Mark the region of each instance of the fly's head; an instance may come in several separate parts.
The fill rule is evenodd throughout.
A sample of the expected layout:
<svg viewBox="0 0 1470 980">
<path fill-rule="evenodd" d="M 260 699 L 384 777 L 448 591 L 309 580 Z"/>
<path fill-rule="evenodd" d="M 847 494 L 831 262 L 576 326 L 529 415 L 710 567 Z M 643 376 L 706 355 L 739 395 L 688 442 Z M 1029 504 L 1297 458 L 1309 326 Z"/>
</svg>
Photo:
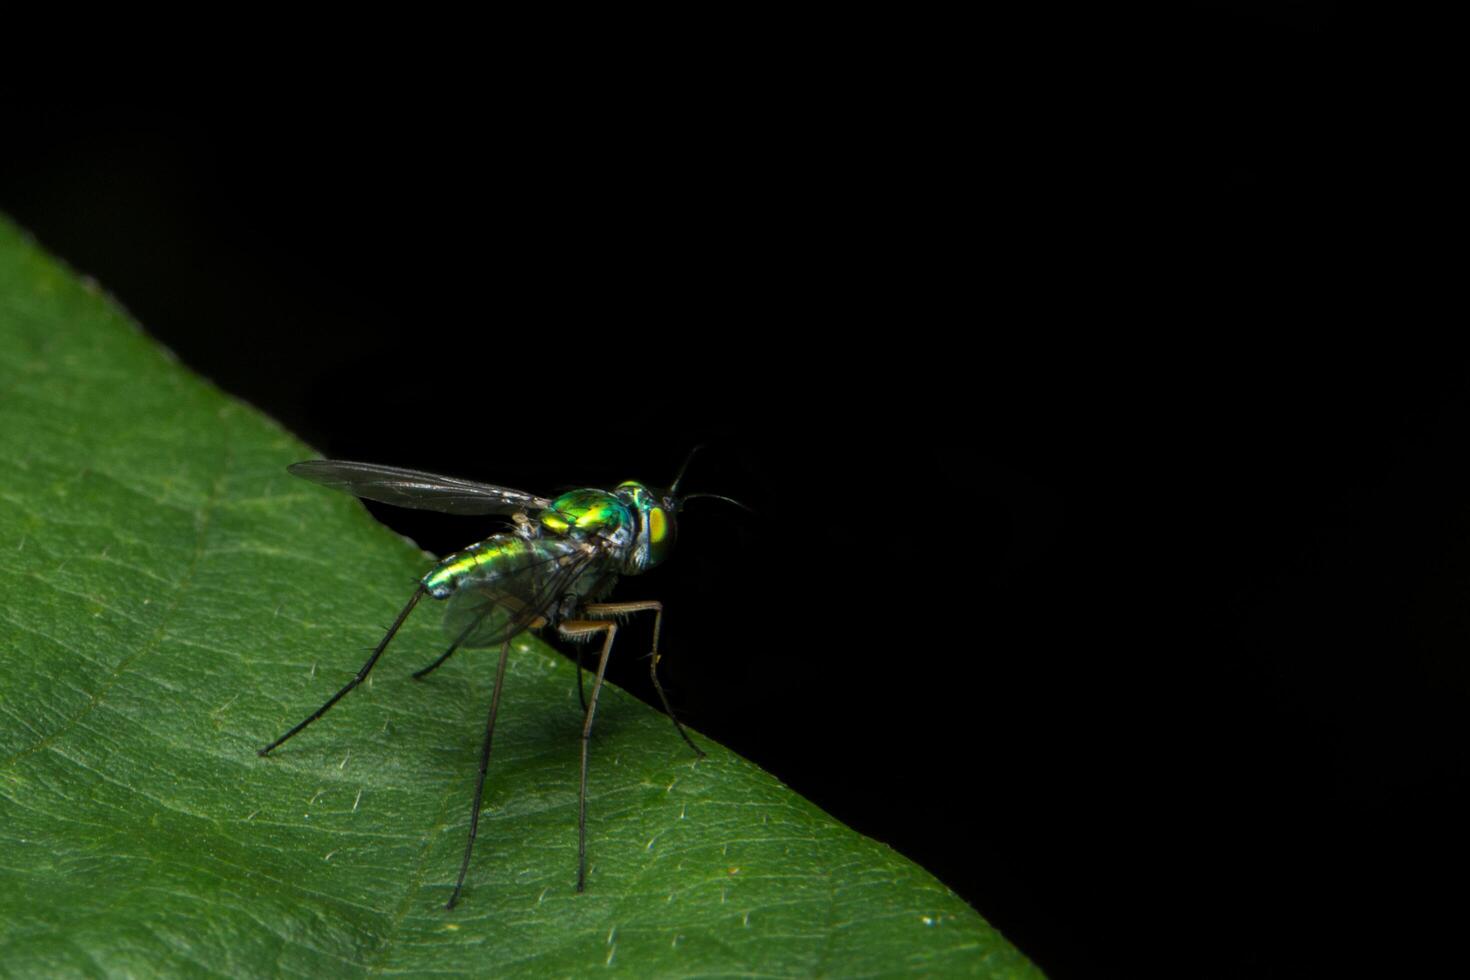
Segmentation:
<svg viewBox="0 0 1470 980">
<path fill-rule="evenodd" d="M 676 535 L 675 514 L 678 508 L 676 499 L 670 495 L 660 496 L 642 484 L 635 481 L 625 481 L 616 488 L 615 495 L 627 505 L 635 520 L 635 531 L 632 544 L 624 560 L 623 573 L 631 575 L 646 571 L 664 560 L 671 551 Z"/>
<path fill-rule="evenodd" d="M 655 491 L 636 481 L 626 481 L 613 492 L 625 503 L 634 517 L 636 531 L 632 546 L 626 554 L 623 565 L 623 574 L 636 574 L 651 568 L 663 560 L 672 549 L 676 533 L 675 515 L 682 510 L 686 501 L 697 498 L 713 498 L 732 504 L 744 510 L 751 510 L 740 502 L 718 494 L 701 492 L 680 494 L 679 488 L 691 460 L 700 447 L 696 446 L 685 459 L 675 478 L 666 490 Z"/>
</svg>

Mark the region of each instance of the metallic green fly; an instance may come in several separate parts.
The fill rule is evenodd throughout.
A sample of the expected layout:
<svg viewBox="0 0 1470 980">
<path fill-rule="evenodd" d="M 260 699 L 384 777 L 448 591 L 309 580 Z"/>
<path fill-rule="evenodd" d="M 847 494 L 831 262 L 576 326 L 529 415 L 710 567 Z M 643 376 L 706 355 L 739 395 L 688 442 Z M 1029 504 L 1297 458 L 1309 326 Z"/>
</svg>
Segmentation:
<svg viewBox="0 0 1470 980">
<path fill-rule="evenodd" d="M 355 462 L 315 460 L 293 464 L 288 470 L 298 477 L 369 500 L 409 508 L 465 515 L 506 515 L 512 527 L 441 560 L 428 572 L 356 676 L 304 720 L 258 752 L 263 757 L 312 724 L 365 679 L 411 611 L 424 596 L 446 601 L 445 626 L 453 641 L 439 658 L 413 675 L 417 680 L 427 676 L 461 648 L 501 646 L 473 799 L 469 835 L 455 887 L 445 908 L 453 908 L 459 898 L 475 841 L 497 710 L 511 641 L 525 630 L 553 629 L 560 637 L 580 642 L 602 635 L 602 648 L 590 697 L 583 696 L 581 660 L 578 656 L 578 687 L 585 713 L 581 738 L 577 892 L 585 888 L 588 755 L 590 735 L 607 664 L 617 630 L 616 616 L 654 612 L 653 645 L 649 669 L 653 684 L 679 735 L 700 758 L 704 755 L 675 717 L 657 675 L 661 602 L 603 602 L 620 576 L 644 573 L 666 559 L 675 540 L 675 517 L 686 500 L 699 497 L 729 498 L 703 493 L 680 496 L 677 491 L 689 459 L 667 490 L 658 492 L 631 480 L 612 490 L 575 489 L 550 499 L 502 487 L 405 469 Z"/>
</svg>

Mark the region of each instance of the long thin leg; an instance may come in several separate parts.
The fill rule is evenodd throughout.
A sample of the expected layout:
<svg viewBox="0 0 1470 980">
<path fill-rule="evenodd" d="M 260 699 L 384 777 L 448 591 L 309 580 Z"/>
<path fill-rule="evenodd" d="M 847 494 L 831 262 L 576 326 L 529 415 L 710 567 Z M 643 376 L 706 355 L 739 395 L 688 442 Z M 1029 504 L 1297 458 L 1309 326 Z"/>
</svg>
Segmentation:
<svg viewBox="0 0 1470 980">
<path fill-rule="evenodd" d="M 455 639 L 444 653 L 435 661 L 424 668 L 412 674 L 413 679 L 422 680 L 448 660 L 469 636 L 471 632 L 480 625 L 482 618 L 475 618 Z"/>
<path fill-rule="evenodd" d="M 605 636 L 604 643 L 594 681 L 581 736 L 581 764 L 579 794 L 579 816 L 578 820 L 579 846 L 577 892 L 585 890 L 587 789 L 589 762 L 590 736 L 600 692 L 614 639 L 618 628 L 614 622 L 569 621 L 560 625 L 561 634 L 570 639 L 585 637 L 595 632 L 603 632 Z"/>
<path fill-rule="evenodd" d="M 577 671 L 579 702 L 585 715 L 587 704 L 583 682 L 584 666 L 582 652 L 582 647 L 575 647 Z"/>
<path fill-rule="evenodd" d="M 649 671 L 651 680 L 660 699 L 678 734 L 701 759 L 706 754 L 694 743 L 675 714 L 657 675 L 657 666 L 661 657 L 658 648 L 663 607 L 661 602 L 651 600 L 635 602 L 588 604 L 583 612 L 592 618 L 612 617 L 640 612 L 654 611 L 653 643 Z"/>
<path fill-rule="evenodd" d="M 265 756 L 321 717 L 344 696 L 363 681 L 368 675 L 376 662 L 416 604 L 425 593 L 424 587 L 420 585 L 388 630 L 383 638 L 353 679 L 350 681 L 313 713 L 272 743 L 258 750 L 258 755 Z"/>
<path fill-rule="evenodd" d="M 463 859 L 454 890 L 446 905 L 446 909 L 453 909 L 459 897 L 466 875 L 476 837 L 481 809 L 483 791 L 491 749 L 493 734 L 511 640 L 507 638 L 503 643 L 495 680 L 480 759 L 480 763 L 473 800 L 470 830 Z"/>
</svg>

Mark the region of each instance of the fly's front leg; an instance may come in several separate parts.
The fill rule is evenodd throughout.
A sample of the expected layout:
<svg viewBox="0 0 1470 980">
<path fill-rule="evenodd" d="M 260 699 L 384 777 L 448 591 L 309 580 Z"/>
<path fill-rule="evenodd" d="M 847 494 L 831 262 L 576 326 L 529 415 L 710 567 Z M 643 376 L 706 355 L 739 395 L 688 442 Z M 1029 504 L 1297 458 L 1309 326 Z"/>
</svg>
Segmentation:
<svg viewBox="0 0 1470 980">
<path fill-rule="evenodd" d="M 604 642 L 593 684 L 584 722 L 581 738 L 581 763 L 579 797 L 579 857 L 577 891 L 582 892 L 585 887 L 586 853 L 586 805 L 589 759 L 590 735 L 610 653 L 618 629 L 615 623 L 574 620 L 562 623 L 558 628 L 560 635 L 569 640 L 576 641 L 587 639 L 599 632 L 604 633 Z"/>
<path fill-rule="evenodd" d="M 657 675 L 657 666 L 660 660 L 659 639 L 663 607 L 661 602 L 650 600 L 646 601 L 615 603 L 596 603 L 585 606 L 583 610 L 584 615 L 598 619 L 651 611 L 655 613 L 652 651 L 650 655 L 650 678 L 661 701 L 680 736 L 700 758 L 706 754 L 695 744 L 675 714 Z"/>
</svg>

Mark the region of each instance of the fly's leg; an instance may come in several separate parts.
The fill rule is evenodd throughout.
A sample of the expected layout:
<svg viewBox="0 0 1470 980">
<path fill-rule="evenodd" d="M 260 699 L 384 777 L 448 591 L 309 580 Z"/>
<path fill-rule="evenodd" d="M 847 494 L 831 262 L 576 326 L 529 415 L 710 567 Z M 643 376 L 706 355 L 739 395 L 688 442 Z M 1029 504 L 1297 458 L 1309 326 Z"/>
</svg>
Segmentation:
<svg viewBox="0 0 1470 980">
<path fill-rule="evenodd" d="M 604 633 L 604 642 L 593 684 L 581 736 L 581 760 L 578 821 L 579 845 L 577 891 L 581 892 L 585 890 L 587 789 L 589 761 L 590 736 L 598 700 L 614 639 L 618 628 L 615 623 L 608 622 L 574 621 L 563 622 L 559 628 L 560 635 L 574 641 L 589 638 L 598 631 Z"/>
<path fill-rule="evenodd" d="M 446 905 L 445 909 L 453 909 L 460 895 L 476 838 L 482 803 L 482 797 L 491 749 L 492 739 L 510 646 L 510 637 L 503 642 L 495 680 L 480 759 L 480 764 L 474 794 L 469 835 L 461 866 L 453 892 Z"/>
<path fill-rule="evenodd" d="M 479 626 L 482 618 L 475 618 L 451 644 L 447 650 L 435 661 L 426 667 L 412 674 L 413 679 L 422 680 L 448 660 L 468 637 L 473 630 Z"/>
<path fill-rule="evenodd" d="M 582 652 L 582 648 L 578 645 L 575 649 L 576 656 L 579 702 L 585 715 L 587 704 L 583 682 L 584 666 Z"/>
<path fill-rule="evenodd" d="M 272 743 L 258 750 L 258 755 L 265 756 L 321 717 L 344 696 L 363 681 L 368 675 L 378 659 L 412 610 L 425 593 L 424 587 L 420 585 L 388 630 L 383 638 L 353 679 L 344 686 L 313 713 Z"/>
<path fill-rule="evenodd" d="M 661 602 L 651 601 L 588 604 L 583 610 L 585 615 L 595 618 L 613 617 L 641 612 L 654 611 L 655 615 L 653 631 L 653 647 L 650 656 L 650 677 L 657 693 L 678 734 L 701 759 L 706 755 L 693 741 L 675 714 L 657 675 L 657 666 L 661 656 L 658 650 L 663 607 Z"/>
<path fill-rule="evenodd" d="M 574 646 L 574 659 L 577 677 L 579 702 L 581 709 L 585 715 L 587 708 L 587 703 L 583 677 L 585 669 L 583 647 L 579 644 Z"/>
</svg>

